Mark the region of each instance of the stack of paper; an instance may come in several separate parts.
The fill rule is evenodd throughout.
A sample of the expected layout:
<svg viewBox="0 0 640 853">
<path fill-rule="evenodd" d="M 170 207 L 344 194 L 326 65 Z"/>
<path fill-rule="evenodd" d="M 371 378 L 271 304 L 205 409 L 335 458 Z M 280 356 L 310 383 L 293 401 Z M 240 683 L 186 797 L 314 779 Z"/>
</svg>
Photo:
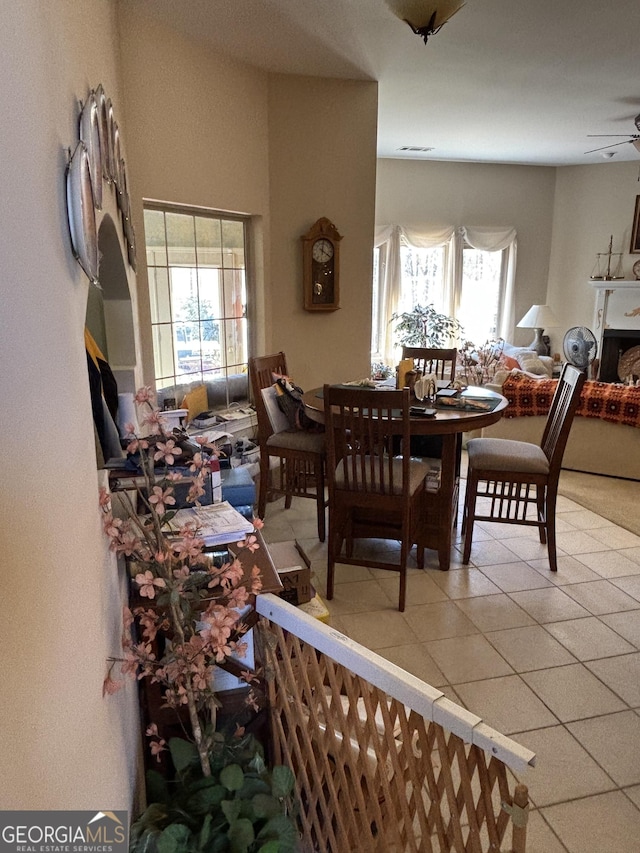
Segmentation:
<svg viewBox="0 0 640 853">
<path fill-rule="evenodd" d="M 254 530 L 253 523 L 248 520 L 226 501 L 205 506 L 180 509 L 172 519 L 170 525 L 172 530 L 176 531 L 187 523 L 195 523 L 198 528 L 198 534 L 204 541 L 207 547 L 240 541 Z"/>
</svg>

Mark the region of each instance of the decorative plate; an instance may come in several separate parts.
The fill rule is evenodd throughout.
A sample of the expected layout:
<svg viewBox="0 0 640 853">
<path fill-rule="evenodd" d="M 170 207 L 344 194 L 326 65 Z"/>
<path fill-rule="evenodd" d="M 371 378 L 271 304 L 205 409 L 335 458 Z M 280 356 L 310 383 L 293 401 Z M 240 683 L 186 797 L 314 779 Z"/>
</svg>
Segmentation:
<svg viewBox="0 0 640 853">
<path fill-rule="evenodd" d="M 79 120 L 79 137 L 87 149 L 95 206 L 99 211 L 102 207 L 102 150 L 99 126 L 99 108 L 94 92 L 91 92 L 82 109 Z"/>
<path fill-rule="evenodd" d="M 109 129 L 107 103 L 107 99 L 103 88 L 100 83 L 96 89 L 95 96 L 98 109 L 98 121 L 101 151 L 102 161 L 102 174 L 104 179 L 110 181 L 109 148 Z"/>
<path fill-rule="evenodd" d="M 618 375 L 621 381 L 626 380 L 629 376 L 634 375 L 640 378 L 640 346 L 635 346 L 624 352 L 620 358 L 618 364 Z"/>
<path fill-rule="evenodd" d="M 640 260 L 638 260 L 633 264 L 632 271 L 636 280 L 640 280 Z"/>
<path fill-rule="evenodd" d="M 86 146 L 79 140 L 68 164 L 66 180 L 67 210 L 73 253 L 92 283 L 98 283 L 98 249 L 97 228 L 89 159 Z"/>
</svg>

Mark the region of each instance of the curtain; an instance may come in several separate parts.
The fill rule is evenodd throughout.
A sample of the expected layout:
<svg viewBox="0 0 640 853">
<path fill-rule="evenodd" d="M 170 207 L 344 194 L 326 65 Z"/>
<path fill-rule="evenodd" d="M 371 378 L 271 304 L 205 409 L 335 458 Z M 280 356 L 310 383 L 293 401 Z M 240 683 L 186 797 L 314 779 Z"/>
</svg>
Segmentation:
<svg viewBox="0 0 640 853">
<path fill-rule="evenodd" d="M 463 250 L 465 243 L 477 250 L 504 252 L 502 272 L 498 335 L 506 340 L 512 340 L 515 326 L 514 286 L 517 250 L 516 230 L 512 227 L 462 226 L 456 229 L 452 226 L 427 228 L 422 229 L 398 225 L 376 226 L 374 246 L 380 249 L 379 312 L 381 355 L 386 364 L 394 364 L 395 358 L 391 317 L 398 309 L 402 287 L 401 246 L 408 245 L 417 248 L 433 248 L 445 246 L 450 250 L 445 255 L 444 312 L 455 317 L 459 313 L 462 285 L 462 272 Z"/>
</svg>

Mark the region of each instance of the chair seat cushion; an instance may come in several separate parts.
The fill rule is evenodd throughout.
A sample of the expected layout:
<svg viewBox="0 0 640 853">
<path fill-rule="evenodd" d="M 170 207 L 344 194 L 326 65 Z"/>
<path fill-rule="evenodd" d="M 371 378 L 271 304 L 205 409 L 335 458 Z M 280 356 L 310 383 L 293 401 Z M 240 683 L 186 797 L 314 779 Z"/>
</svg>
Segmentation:
<svg viewBox="0 0 640 853">
<path fill-rule="evenodd" d="M 425 478 L 429 470 L 429 465 L 421 460 L 417 459 L 410 459 L 409 476 L 410 480 L 409 487 L 410 494 L 414 494 Z M 402 494 L 402 457 L 397 457 L 393 459 L 393 473 L 394 483 L 393 494 Z M 345 488 L 344 464 L 344 460 L 341 460 L 336 467 L 335 478 L 336 489 Z M 374 476 L 374 488 L 370 491 L 375 491 L 375 484 L 378 480 L 378 470 L 376 469 Z M 370 463 L 370 457 L 366 457 L 367 471 Z M 360 456 L 356 464 L 360 465 Z M 385 460 L 386 465 L 389 460 Z"/>
<path fill-rule="evenodd" d="M 469 467 L 481 470 L 518 472 L 544 475 L 549 473 L 549 463 L 545 454 L 538 445 L 521 441 L 487 437 L 471 439 L 467 445 L 469 463 Z"/>
<path fill-rule="evenodd" d="M 275 433 L 267 439 L 267 447 L 304 451 L 324 455 L 326 451 L 325 442 L 325 434 L 322 432 L 312 432 L 295 429 Z"/>
</svg>

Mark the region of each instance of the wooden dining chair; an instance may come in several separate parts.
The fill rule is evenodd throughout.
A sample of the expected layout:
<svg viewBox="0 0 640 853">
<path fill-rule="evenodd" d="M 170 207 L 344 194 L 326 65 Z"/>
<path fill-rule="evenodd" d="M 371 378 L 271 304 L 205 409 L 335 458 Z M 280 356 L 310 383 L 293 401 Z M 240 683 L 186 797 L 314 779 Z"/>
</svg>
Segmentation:
<svg viewBox="0 0 640 853">
<path fill-rule="evenodd" d="M 457 359 L 457 348 L 446 349 L 403 346 L 402 360 L 412 358 L 414 362 L 414 369 L 419 370 L 423 376 L 430 373 L 435 374 L 438 379 L 452 382 L 455 378 Z M 442 458 L 442 437 L 437 435 L 430 436 L 413 436 L 411 440 L 411 451 L 412 455 L 425 458 L 438 459 Z"/>
<path fill-rule="evenodd" d="M 334 598 L 335 562 L 391 570 L 400 573 L 399 610 L 405 611 L 407 560 L 411 548 L 418 540 L 421 517 L 421 502 L 428 466 L 419 460 L 411 459 L 408 452 L 398 457 L 389 452 L 395 436 L 400 436 L 405 450 L 409 447 L 410 429 L 410 394 L 408 389 L 387 391 L 343 388 L 324 385 L 325 424 L 327 443 L 327 472 L 329 509 L 327 599 Z M 399 563 L 354 554 L 354 539 L 391 539 L 400 541 Z M 418 566 L 423 567 L 423 550 L 418 553 Z"/>
<path fill-rule="evenodd" d="M 402 355 L 403 360 L 411 358 L 414 360 L 414 368 L 421 372 L 423 376 L 427 374 L 435 374 L 438 379 L 452 381 L 454 380 L 457 360 L 457 348 L 446 349 L 403 346 Z"/>
<path fill-rule="evenodd" d="M 487 437 L 471 439 L 468 443 L 468 471 L 462 530 L 465 537 L 462 563 L 469 564 L 475 521 L 493 521 L 538 527 L 540 542 L 547 545 L 550 571 L 557 571 L 555 516 L 558 484 L 562 459 L 585 378 L 583 372 L 565 363 L 553 398 L 540 445 L 521 441 Z M 485 512 L 476 509 L 478 498 L 484 498 Z"/>
<path fill-rule="evenodd" d="M 260 476 L 258 494 L 258 517 L 264 518 L 268 495 L 285 495 L 285 508 L 290 508 L 293 497 L 311 498 L 316 501 L 318 539 L 324 543 L 326 533 L 325 510 L 325 465 L 326 459 L 325 436 L 322 431 L 314 432 L 289 428 L 287 423 L 278 423 L 278 409 L 273 388 L 276 376 L 289 376 L 284 351 L 275 354 L 249 358 L 249 373 L 254 404 L 256 408 L 258 424 L 258 441 L 260 449 Z M 271 470 L 270 457 L 278 457 L 279 468 Z"/>
</svg>

